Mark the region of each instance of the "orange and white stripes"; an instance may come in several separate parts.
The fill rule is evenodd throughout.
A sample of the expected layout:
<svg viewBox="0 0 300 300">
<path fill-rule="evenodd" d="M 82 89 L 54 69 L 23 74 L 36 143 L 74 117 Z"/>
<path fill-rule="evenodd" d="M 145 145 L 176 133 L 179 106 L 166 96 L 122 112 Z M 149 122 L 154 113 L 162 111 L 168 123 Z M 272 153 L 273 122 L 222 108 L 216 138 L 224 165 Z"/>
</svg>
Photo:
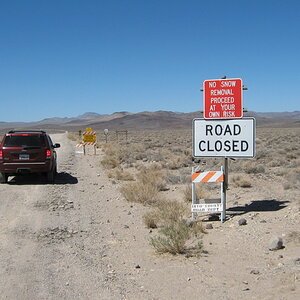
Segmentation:
<svg viewBox="0 0 300 300">
<path fill-rule="evenodd" d="M 197 172 L 192 174 L 192 182 L 196 183 L 199 182 L 223 182 L 224 180 L 224 175 L 222 171 L 209 171 L 205 172 Z"/>
<path fill-rule="evenodd" d="M 78 144 L 77 143 L 76 147 L 80 147 L 88 145 L 93 145 L 94 146 L 97 144 L 94 142 L 83 142 Z"/>
<path fill-rule="evenodd" d="M 85 131 L 81 134 L 84 135 L 96 135 L 96 132 L 94 131 Z"/>
</svg>

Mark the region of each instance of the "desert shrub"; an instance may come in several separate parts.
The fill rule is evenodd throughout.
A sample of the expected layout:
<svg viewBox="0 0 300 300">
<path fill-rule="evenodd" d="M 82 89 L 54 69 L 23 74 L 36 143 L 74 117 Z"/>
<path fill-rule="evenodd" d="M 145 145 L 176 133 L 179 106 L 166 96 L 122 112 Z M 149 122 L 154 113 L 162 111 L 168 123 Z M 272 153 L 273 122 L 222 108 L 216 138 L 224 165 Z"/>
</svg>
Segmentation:
<svg viewBox="0 0 300 300">
<path fill-rule="evenodd" d="M 279 176 L 286 176 L 287 172 L 288 174 L 288 169 L 284 167 L 281 167 L 276 170 L 276 175 Z"/>
<path fill-rule="evenodd" d="M 297 154 L 293 152 L 289 152 L 288 154 L 287 152 L 286 158 L 289 159 L 297 159 Z"/>
<path fill-rule="evenodd" d="M 192 158 L 185 155 L 178 156 L 174 155 L 169 155 L 171 156 L 167 159 L 165 161 L 163 165 L 164 167 L 168 169 L 173 170 L 179 169 L 183 167 L 187 167 L 191 165 L 192 163 Z"/>
<path fill-rule="evenodd" d="M 124 171 L 122 168 L 118 167 L 113 170 L 109 172 L 108 172 L 107 176 L 110 178 L 113 178 L 118 180 L 129 181 L 134 180 L 134 176 L 129 172 L 128 171 Z"/>
<path fill-rule="evenodd" d="M 196 194 L 196 198 L 197 200 L 202 199 L 209 198 L 209 193 L 206 189 L 203 184 L 199 183 L 197 183 L 195 184 Z M 191 202 L 192 200 L 192 184 L 188 184 L 183 191 L 184 199 L 187 202 Z"/>
<path fill-rule="evenodd" d="M 176 201 L 165 200 L 161 200 L 160 202 L 159 200 L 156 210 L 157 210 L 157 214 L 161 224 L 168 224 L 182 220 L 187 211 L 186 205 L 180 202 Z"/>
<path fill-rule="evenodd" d="M 162 236 L 158 236 L 150 239 L 150 243 L 155 249 L 159 253 L 170 253 L 174 255 L 177 254 L 181 254 L 185 252 L 185 245 L 190 237 L 190 229 L 185 222 L 174 222 L 169 225 L 162 228 L 159 232 Z"/>
<path fill-rule="evenodd" d="M 177 184 L 181 183 L 182 178 L 181 177 L 180 175 L 176 175 L 169 172 L 167 172 L 165 177 L 167 182 L 174 185 Z"/>
<path fill-rule="evenodd" d="M 195 235 L 200 231 L 196 230 L 195 232 L 196 226 L 189 226 L 185 221 L 181 220 L 182 221 L 173 222 L 167 225 L 159 230 L 159 235 L 150 239 L 150 243 L 155 249 L 159 254 L 165 253 L 169 253 L 174 255 L 179 254 L 186 254 L 189 256 L 198 256 L 202 251 L 202 241 L 198 239 L 191 241 L 190 238 Z M 189 246 L 187 245 L 189 242 Z"/>
<path fill-rule="evenodd" d="M 163 174 L 162 170 L 156 169 L 152 167 L 148 167 L 150 168 L 143 168 L 137 175 L 138 180 L 143 184 L 149 184 L 155 187 L 160 191 L 165 190 L 166 186 L 166 181 L 164 173 Z"/>
<path fill-rule="evenodd" d="M 158 196 L 159 191 L 157 187 L 152 185 L 148 183 L 144 184 L 138 181 L 136 182 L 127 184 L 122 187 L 121 188 L 121 192 L 124 197 L 127 201 L 132 202 L 140 203 L 144 205 L 152 205 L 157 203 L 159 199 L 159 194 Z"/>
<path fill-rule="evenodd" d="M 264 149 L 259 149 L 256 153 L 256 159 L 259 160 L 266 157 L 270 155 L 269 151 Z"/>
<path fill-rule="evenodd" d="M 183 203 L 177 201 L 173 201 L 164 199 L 160 199 L 156 204 L 156 206 L 152 208 L 152 210 L 148 212 L 144 215 L 144 222 L 147 227 L 150 226 L 147 224 L 155 224 L 156 227 L 160 227 L 168 225 L 174 222 L 178 222 L 182 220 L 185 215 L 189 212 L 186 205 Z"/>
<path fill-rule="evenodd" d="M 143 215 L 143 221 L 147 228 L 158 228 L 159 218 L 155 210 L 152 210 L 147 212 Z"/>
<path fill-rule="evenodd" d="M 254 164 L 250 162 L 249 162 L 245 164 L 244 168 L 246 173 L 250 174 L 251 173 L 255 174 L 260 173 L 265 173 L 265 168 L 264 166 L 260 164 L 261 165 L 256 165 L 254 162 Z"/>
<path fill-rule="evenodd" d="M 72 132 L 68 132 L 67 136 L 69 140 L 70 139 L 72 141 L 74 141 L 79 142 L 80 140 L 80 138 L 79 133 Z"/>
<path fill-rule="evenodd" d="M 252 186 L 250 178 L 248 176 L 240 175 L 233 175 L 232 177 L 231 175 L 231 180 L 234 184 L 235 186 L 239 187 L 248 188 Z"/>
<path fill-rule="evenodd" d="M 291 170 L 285 174 L 285 180 L 286 180 L 283 184 L 284 189 L 297 189 L 299 188 L 300 178 L 300 167 L 298 167 Z"/>
<path fill-rule="evenodd" d="M 278 158 L 278 159 L 271 160 L 268 164 L 268 166 L 273 167 L 278 167 L 286 165 L 286 161 L 282 158 Z"/>
<path fill-rule="evenodd" d="M 110 156 L 106 155 L 101 162 L 101 163 L 104 167 L 108 169 L 112 169 L 118 167 L 120 167 L 120 163 L 121 163 L 119 159 L 119 158 L 112 156 Z"/>
</svg>

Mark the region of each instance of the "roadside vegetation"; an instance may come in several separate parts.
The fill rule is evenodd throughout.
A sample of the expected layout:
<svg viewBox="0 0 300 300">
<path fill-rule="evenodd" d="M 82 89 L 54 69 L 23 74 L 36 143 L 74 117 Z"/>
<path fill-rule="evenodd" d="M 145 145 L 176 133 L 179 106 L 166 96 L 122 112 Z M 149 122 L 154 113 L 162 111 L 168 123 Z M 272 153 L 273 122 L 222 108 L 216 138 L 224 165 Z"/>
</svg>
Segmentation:
<svg viewBox="0 0 300 300">
<path fill-rule="evenodd" d="M 109 136 L 107 144 L 103 140 L 98 143 L 104 154 L 100 162 L 107 170 L 107 176 L 118 183 L 122 194 L 126 201 L 143 205 L 148 208 L 143 217 L 144 225 L 155 232 L 150 243 L 158 253 L 184 254 L 191 253 L 198 255 L 202 250 L 203 225 L 199 217 L 196 222 L 189 222 L 191 216 L 190 207 L 192 197 L 191 184 L 191 167 L 199 167 L 203 170 L 219 170 L 223 160 L 215 158 L 199 159 L 192 158 L 192 141 L 191 130 L 162 130 L 160 131 L 141 131 L 129 132 L 127 141 L 121 138 L 117 141 L 113 135 Z M 283 191 L 294 191 L 299 188 L 300 178 L 300 128 L 285 129 L 257 128 L 256 157 L 252 159 L 238 159 L 229 163 L 229 184 L 232 189 L 250 191 L 255 187 L 255 181 L 267 178 L 271 181 L 278 181 Z M 219 194 L 219 184 L 196 184 L 196 191 L 197 199 L 214 198 Z"/>
</svg>

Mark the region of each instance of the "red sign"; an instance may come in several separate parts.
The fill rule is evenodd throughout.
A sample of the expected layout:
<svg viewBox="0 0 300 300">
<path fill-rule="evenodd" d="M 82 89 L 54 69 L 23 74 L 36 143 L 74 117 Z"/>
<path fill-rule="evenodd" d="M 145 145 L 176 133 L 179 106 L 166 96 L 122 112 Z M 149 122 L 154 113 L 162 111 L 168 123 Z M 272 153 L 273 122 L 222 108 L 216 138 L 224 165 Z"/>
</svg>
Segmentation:
<svg viewBox="0 0 300 300">
<path fill-rule="evenodd" d="M 205 80 L 203 84 L 204 100 L 204 118 L 209 119 L 224 119 L 241 118 L 243 117 L 242 86 L 242 79 L 218 79 L 216 80 Z"/>
</svg>

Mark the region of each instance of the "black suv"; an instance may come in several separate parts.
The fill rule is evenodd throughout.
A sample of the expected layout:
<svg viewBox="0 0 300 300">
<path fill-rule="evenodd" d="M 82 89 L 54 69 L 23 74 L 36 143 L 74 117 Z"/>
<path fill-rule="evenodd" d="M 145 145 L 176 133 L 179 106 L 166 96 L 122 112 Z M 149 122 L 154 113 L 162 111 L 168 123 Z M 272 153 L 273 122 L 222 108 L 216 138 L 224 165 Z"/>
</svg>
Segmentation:
<svg viewBox="0 0 300 300">
<path fill-rule="evenodd" d="M 57 171 L 57 155 L 55 149 L 60 147 L 60 144 L 53 144 L 49 135 L 44 131 L 37 131 L 33 130 L 27 131 L 17 131 L 13 130 L 5 134 L 0 145 L 0 182 L 5 184 L 8 180 L 8 176 L 11 176 L 19 174 L 38 173 L 44 174 L 49 182 L 53 182 Z"/>
</svg>

